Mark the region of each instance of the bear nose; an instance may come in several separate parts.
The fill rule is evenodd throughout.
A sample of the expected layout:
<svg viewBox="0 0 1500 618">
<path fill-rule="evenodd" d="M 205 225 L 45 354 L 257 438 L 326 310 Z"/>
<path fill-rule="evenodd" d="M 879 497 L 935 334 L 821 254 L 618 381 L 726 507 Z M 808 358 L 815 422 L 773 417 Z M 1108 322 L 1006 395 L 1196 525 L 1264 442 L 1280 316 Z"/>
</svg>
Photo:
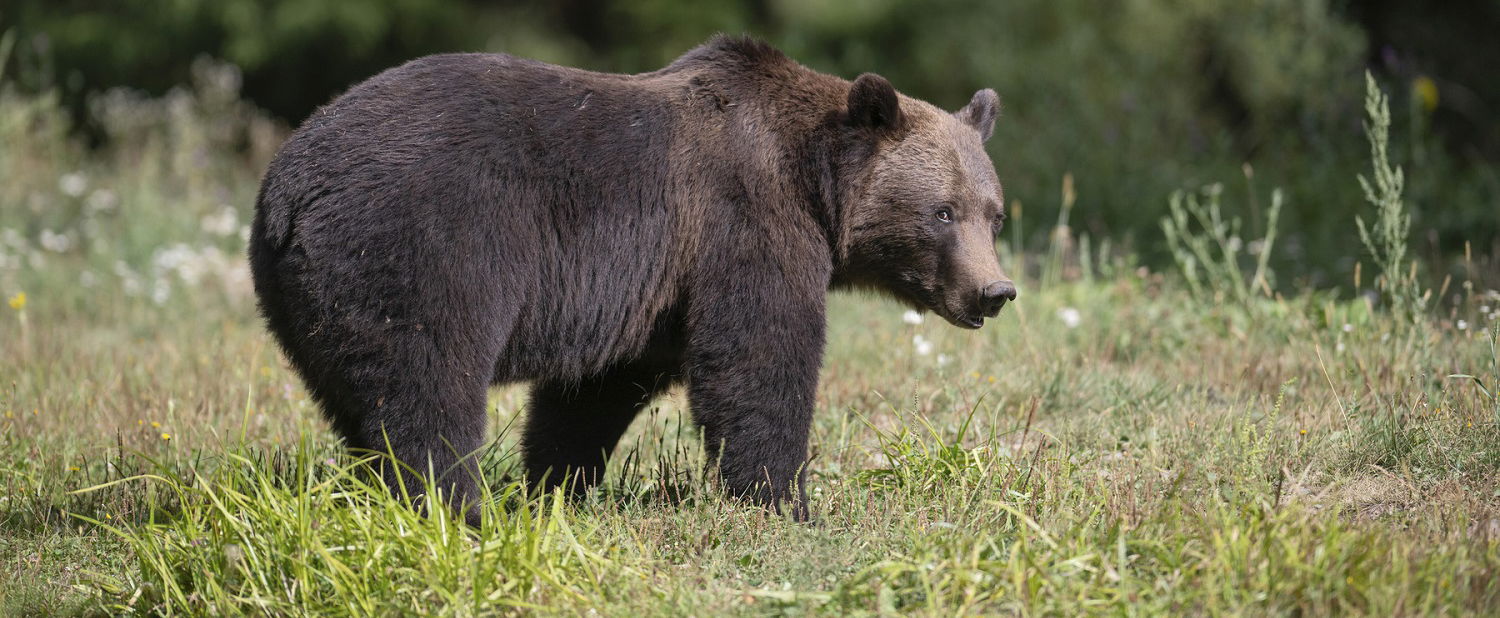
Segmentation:
<svg viewBox="0 0 1500 618">
<path fill-rule="evenodd" d="M 1004 280 L 989 284 L 980 291 L 980 301 L 981 309 L 986 317 L 995 317 L 1007 301 L 1013 301 L 1017 296 L 1017 291 L 1012 281 Z"/>
</svg>

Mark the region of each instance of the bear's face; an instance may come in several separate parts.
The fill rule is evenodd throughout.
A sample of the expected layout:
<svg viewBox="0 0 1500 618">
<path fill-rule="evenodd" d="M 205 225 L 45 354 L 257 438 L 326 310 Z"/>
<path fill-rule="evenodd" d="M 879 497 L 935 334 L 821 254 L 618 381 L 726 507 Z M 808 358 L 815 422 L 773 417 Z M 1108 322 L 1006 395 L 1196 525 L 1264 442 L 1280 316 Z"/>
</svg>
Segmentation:
<svg viewBox="0 0 1500 618">
<path fill-rule="evenodd" d="M 954 325 L 978 329 L 986 317 L 995 317 L 1004 303 L 1015 298 L 1015 287 L 999 266 L 994 244 L 1004 218 L 1002 189 L 982 144 L 991 134 L 999 100 L 992 90 L 980 90 L 963 110 L 950 114 L 918 100 L 899 96 L 883 78 L 865 74 L 852 85 L 849 97 L 849 123 L 859 133 L 855 139 L 873 140 L 874 148 L 855 171 L 856 186 L 845 195 L 845 257 L 853 283 L 882 290 L 915 307 L 933 311 Z"/>
</svg>

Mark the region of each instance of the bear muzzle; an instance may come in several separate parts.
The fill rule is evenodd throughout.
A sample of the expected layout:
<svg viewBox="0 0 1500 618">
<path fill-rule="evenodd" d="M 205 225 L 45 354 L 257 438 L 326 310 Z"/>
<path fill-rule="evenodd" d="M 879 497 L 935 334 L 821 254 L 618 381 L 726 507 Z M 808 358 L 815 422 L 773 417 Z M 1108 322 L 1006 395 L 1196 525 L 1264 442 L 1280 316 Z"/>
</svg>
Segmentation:
<svg viewBox="0 0 1500 618">
<path fill-rule="evenodd" d="M 1014 301 L 1017 296 L 1017 291 L 1013 282 L 1009 280 L 1001 280 L 989 284 L 980 290 L 977 299 L 979 314 L 987 318 L 993 318 L 997 316 L 1005 304 L 1009 301 Z"/>
</svg>

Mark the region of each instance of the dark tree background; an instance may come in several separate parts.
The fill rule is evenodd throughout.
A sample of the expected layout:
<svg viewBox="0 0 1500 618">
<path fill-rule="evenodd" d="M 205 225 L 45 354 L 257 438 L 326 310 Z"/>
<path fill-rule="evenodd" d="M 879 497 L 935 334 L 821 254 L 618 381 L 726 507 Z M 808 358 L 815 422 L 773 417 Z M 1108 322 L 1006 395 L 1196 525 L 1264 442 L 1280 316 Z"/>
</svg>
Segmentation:
<svg viewBox="0 0 1500 618">
<path fill-rule="evenodd" d="M 1290 198 L 1283 219 L 1287 267 L 1325 285 L 1347 275 L 1358 252 L 1351 217 L 1366 208 L 1353 176 L 1367 166 L 1360 121 L 1364 70 L 1373 70 L 1393 97 L 1397 161 L 1407 166 L 1410 199 L 1426 255 L 1453 254 L 1467 240 L 1494 252 L 1500 230 L 1500 82 L 1493 67 L 1500 51 L 1500 3 L 1486 0 L 1435 3 L 1412 0 L 1162 0 L 1154 2 L 939 0 L 559 0 L 549 3 L 467 0 L 7 0 L 0 4 L 0 29 L 15 36 L 4 75 L 25 89 L 57 91 L 75 111 L 77 131 L 90 136 L 89 98 L 116 86 L 160 93 L 189 81 L 191 62 L 204 55 L 240 66 L 245 98 L 292 125 L 349 85 L 415 56 L 448 51 L 499 51 L 608 72 L 656 69 L 717 31 L 760 35 L 811 67 L 849 77 L 864 71 L 882 72 L 907 93 L 956 109 L 980 86 L 1001 92 L 1005 110 L 990 147 L 1009 195 L 1024 203 L 1023 234 L 1038 240 L 1056 218 L 1063 175 L 1072 174 L 1079 197 L 1071 222 L 1078 231 L 1123 242 L 1148 261 L 1159 258 L 1157 223 L 1171 190 L 1222 181 L 1236 197 L 1245 195 L 1244 163 L 1254 168 L 1254 191 L 1283 187 Z"/>
</svg>

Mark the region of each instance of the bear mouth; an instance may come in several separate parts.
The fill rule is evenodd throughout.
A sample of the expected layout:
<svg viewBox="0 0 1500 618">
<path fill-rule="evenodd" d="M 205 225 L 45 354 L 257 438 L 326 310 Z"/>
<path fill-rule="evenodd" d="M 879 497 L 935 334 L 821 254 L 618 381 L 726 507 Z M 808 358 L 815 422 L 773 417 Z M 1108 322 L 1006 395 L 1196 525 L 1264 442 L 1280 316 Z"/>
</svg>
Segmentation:
<svg viewBox="0 0 1500 618">
<path fill-rule="evenodd" d="M 966 306 L 962 299 L 950 298 L 948 294 L 935 294 L 934 302 L 926 303 L 930 310 L 937 314 L 953 326 L 968 330 L 975 330 L 983 327 L 986 317 L 996 317 L 994 316 L 986 316 L 974 307 Z"/>
<path fill-rule="evenodd" d="M 939 308 L 934 311 L 945 319 L 949 323 L 957 327 L 971 330 L 975 330 L 980 328 L 984 325 L 985 317 L 971 315 L 966 312 L 956 312 L 950 311 L 945 308 Z"/>
<path fill-rule="evenodd" d="M 937 315 L 953 326 L 969 330 L 975 330 L 981 328 L 984 324 L 986 317 L 982 315 L 973 315 L 967 310 L 954 310 L 949 308 L 949 303 L 943 300 L 943 294 L 927 290 L 922 290 L 915 293 L 897 289 L 889 290 L 898 301 L 908 305 L 913 309 L 929 311 Z"/>
</svg>

